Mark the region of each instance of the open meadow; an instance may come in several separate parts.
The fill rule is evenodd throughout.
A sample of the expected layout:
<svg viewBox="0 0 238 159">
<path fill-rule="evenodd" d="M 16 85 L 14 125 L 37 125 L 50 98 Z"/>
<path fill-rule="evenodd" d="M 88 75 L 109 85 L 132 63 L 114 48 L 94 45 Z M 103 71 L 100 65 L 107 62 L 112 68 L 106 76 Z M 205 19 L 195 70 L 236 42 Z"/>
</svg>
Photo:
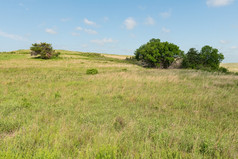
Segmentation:
<svg viewBox="0 0 238 159">
<path fill-rule="evenodd" d="M 19 51 L 15 54 L 0 53 L 0 158 L 90 158 L 145 158 L 197 158 L 238 158 L 238 76 L 194 70 L 176 69 L 146 69 L 122 59 L 127 56 L 107 55 L 62 51 L 59 59 L 43 60 L 31 57 L 28 51 Z M 238 70 L 238 64 L 222 64 L 233 72 Z M 100 72 L 95 75 L 86 75 L 86 69 L 96 68 Z"/>
</svg>

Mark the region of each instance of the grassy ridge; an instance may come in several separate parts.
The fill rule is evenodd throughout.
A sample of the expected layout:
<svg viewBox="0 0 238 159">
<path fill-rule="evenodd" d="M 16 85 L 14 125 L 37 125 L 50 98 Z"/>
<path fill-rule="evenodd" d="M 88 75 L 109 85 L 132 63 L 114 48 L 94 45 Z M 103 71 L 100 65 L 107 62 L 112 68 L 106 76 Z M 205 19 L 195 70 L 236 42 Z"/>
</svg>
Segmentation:
<svg viewBox="0 0 238 159">
<path fill-rule="evenodd" d="M 238 136 L 237 132 L 238 126 L 238 76 L 227 75 L 189 70 L 173 70 L 145 69 L 114 58 L 96 55 L 80 54 L 72 52 L 62 53 L 61 59 L 55 60 L 45 60 L 33 59 L 28 54 L 14 55 L 0 55 L 0 93 L 0 158 L 220 158 L 238 158 Z M 87 68 L 95 68 L 99 70 L 99 75 L 86 75 Z"/>
<path fill-rule="evenodd" d="M 229 71 L 234 72 L 238 72 L 238 63 L 225 63 L 221 64 L 221 66 L 227 68 Z"/>
</svg>

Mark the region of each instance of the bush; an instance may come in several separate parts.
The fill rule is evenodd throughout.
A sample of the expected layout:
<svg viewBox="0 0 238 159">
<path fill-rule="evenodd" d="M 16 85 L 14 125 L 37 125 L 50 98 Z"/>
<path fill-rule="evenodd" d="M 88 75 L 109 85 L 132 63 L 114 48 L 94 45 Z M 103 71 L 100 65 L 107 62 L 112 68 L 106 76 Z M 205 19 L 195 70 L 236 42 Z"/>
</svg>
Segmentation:
<svg viewBox="0 0 238 159">
<path fill-rule="evenodd" d="M 122 71 L 125 72 L 129 70 L 127 68 L 123 68 Z"/>
<path fill-rule="evenodd" d="M 119 131 L 125 127 L 126 125 L 126 124 L 125 120 L 121 117 L 117 117 L 115 120 L 114 124 L 114 128 L 118 131 Z"/>
<path fill-rule="evenodd" d="M 177 57 L 182 57 L 183 55 L 183 51 L 181 51 L 177 45 L 167 42 L 161 42 L 160 39 L 151 39 L 148 43 L 143 45 L 138 49 L 135 52 L 135 58 L 144 62 L 149 67 L 155 67 L 168 68 L 173 62 Z"/>
<path fill-rule="evenodd" d="M 98 70 L 96 69 L 87 69 L 86 74 L 92 74 L 90 75 L 98 74 Z"/>
<path fill-rule="evenodd" d="M 228 73 L 229 72 L 227 68 L 221 67 L 217 70 L 220 72 L 224 73 Z"/>
<path fill-rule="evenodd" d="M 36 43 L 31 45 L 33 46 L 30 48 L 31 52 L 31 56 L 36 56 L 40 55 L 40 58 L 43 59 L 49 59 L 54 57 L 58 57 L 60 53 L 59 52 L 55 52 L 55 50 L 53 50 L 53 48 L 51 44 L 46 43 L 42 43 L 38 44 Z"/>
</svg>

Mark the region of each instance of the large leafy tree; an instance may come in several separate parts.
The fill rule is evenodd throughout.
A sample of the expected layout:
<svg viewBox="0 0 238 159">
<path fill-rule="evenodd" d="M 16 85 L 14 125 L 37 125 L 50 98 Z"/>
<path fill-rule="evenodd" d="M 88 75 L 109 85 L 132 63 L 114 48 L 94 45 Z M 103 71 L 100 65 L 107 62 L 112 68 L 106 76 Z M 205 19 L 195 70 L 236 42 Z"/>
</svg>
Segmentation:
<svg viewBox="0 0 238 159">
<path fill-rule="evenodd" d="M 218 49 L 213 48 L 210 46 L 207 45 L 203 47 L 199 53 L 195 48 L 191 48 L 185 56 L 182 64 L 184 68 L 201 68 L 201 67 L 205 68 L 209 68 L 213 70 L 218 70 L 220 64 L 224 58 L 223 54 L 221 53 L 219 53 Z"/>
<path fill-rule="evenodd" d="M 218 49 L 214 48 L 211 48 L 213 47 L 207 45 L 202 48 L 200 52 L 200 56 L 202 64 L 206 67 L 211 67 L 213 69 L 218 69 L 220 64 L 224 59 L 224 55 L 221 53 L 219 53 Z"/>
<path fill-rule="evenodd" d="M 57 57 L 59 54 L 59 52 L 55 52 L 55 50 L 53 50 L 53 48 L 51 44 L 46 43 L 42 43 L 38 44 L 36 43 L 31 45 L 33 46 L 29 49 L 31 50 L 31 54 L 32 56 L 36 56 L 40 55 L 40 58 L 45 59 L 49 59 L 53 57 Z"/>
<path fill-rule="evenodd" d="M 161 42 L 160 39 L 151 39 L 148 43 L 143 45 L 135 51 L 135 56 L 137 60 L 141 60 L 146 63 L 149 67 L 157 67 L 168 68 L 172 63 L 176 57 L 180 57 L 184 54 L 183 53 L 179 48 L 177 45 L 167 42 Z"/>
</svg>

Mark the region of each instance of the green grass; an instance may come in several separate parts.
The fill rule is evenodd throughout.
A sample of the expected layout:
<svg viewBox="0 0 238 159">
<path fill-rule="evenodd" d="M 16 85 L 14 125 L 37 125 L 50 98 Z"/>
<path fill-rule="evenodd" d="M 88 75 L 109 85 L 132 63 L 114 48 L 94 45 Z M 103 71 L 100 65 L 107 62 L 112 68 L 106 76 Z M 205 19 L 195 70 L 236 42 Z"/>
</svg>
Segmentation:
<svg viewBox="0 0 238 159">
<path fill-rule="evenodd" d="M 5 60 L 18 59 L 22 59 L 26 57 L 25 55 L 18 54 L 14 54 L 0 53 L 0 60 Z"/>
<path fill-rule="evenodd" d="M 80 55 L 76 52 L 61 53 L 61 58 L 57 60 L 39 60 L 23 54 L 0 55 L 0 71 L 0 158 L 193 158 L 238 158 L 238 76 L 190 70 L 173 70 L 147 69 L 125 62 L 121 59 L 116 59 L 95 55 Z M 95 68 L 100 73 L 92 76 L 86 74 L 86 69 Z"/>
</svg>

